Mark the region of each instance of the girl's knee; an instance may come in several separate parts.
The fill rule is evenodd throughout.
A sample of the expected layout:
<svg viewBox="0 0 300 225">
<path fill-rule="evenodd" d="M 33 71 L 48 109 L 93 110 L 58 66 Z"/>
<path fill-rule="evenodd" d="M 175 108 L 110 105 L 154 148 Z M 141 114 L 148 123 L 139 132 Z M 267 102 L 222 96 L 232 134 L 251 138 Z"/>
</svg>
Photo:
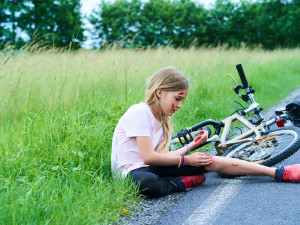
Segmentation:
<svg viewBox="0 0 300 225">
<path fill-rule="evenodd" d="M 213 156 L 212 159 L 212 163 L 206 166 L 205 167 L 206 170 L 211 172 L 214 171 L 218 171 L 226 162 L 223 158 L 225 157 Z"/>
</svg>

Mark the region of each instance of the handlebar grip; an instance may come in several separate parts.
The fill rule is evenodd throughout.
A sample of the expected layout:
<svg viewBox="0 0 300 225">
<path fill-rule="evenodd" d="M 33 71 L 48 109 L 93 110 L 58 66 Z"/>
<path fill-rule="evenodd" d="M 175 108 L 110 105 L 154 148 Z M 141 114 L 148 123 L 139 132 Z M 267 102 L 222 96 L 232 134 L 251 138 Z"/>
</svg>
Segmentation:
<svg viewBox="0 0 300 225">
<path fill-rule="evenodd" d="M 239 74 L 241 81 L 243 85 L 243 87 L 244 89 L 249 87 L 248 84 L 246 77 L 241 64 L 237 64 L 239 65 L 236 65 L 236 68 Z"/>
</svg>

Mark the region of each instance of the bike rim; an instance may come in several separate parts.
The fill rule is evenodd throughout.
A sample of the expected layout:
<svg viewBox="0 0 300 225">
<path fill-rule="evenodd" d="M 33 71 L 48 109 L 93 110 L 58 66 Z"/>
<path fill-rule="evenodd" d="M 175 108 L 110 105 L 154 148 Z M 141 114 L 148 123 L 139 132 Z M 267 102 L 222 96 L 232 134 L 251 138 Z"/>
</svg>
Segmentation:
<svg viewBox="0 0 300 225">
<path fill-rule="evenodd" d="M 250 143 L 246 143 L 239 146 L 225 157 L 236 158 L 252 162 L 259 163 L 271 157 L 278 155 L 294 143 L 298 136 L 296 131 L 290 130 L 279 130 L 277 131 L 273 131 L 268 134 L 263 136 L 260 140 L 258 140 L 256 144 Z"/>
</svg>

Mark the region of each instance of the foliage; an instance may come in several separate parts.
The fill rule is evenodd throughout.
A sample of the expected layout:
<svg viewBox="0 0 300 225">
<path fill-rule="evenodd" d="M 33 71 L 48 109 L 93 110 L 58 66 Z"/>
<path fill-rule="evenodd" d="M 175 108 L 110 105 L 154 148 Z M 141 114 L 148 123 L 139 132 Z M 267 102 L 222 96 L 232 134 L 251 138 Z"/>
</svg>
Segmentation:
<svg viewBox="0 0 300 225">
<path fill-rule="evenodd" d="M 210 9 L 205 8 L 195 0 L 132 0 L 100 1 L 98 9 L 95 9 L 88 19 L 92 26 L 84 28 L 82 24 L 84 19 L 80 12 L 80 0 L 43 0 L 1 0 L 0 5 L 0 49 L 21 48 L 32 51 L 39 49 L 48 49 L 52 46 L 70 49 L 78 49 L 85 38 L 83 34 L 85 29 L 93 39 L 95 48 L 105 48 L 113 46 L 124 48 L 144 48 L 164 46 L 180 47 L 187 48 L 191 46 L 197 46 L 214 47 L 218 46 L 237 47 L 245 46 L 251 48 L 261 47 L 265 49 L 292 48 L 299 46 L 300 42 L 300 5 L 299 0 L 259 0 L 255 1 L 247 0 L 240 1 L 222 0 L 216 0 L 214 5 Z"/>
<path fill-rule="evenodd" d="M 210 9 L 204 9 L 202 5 L 198 4 L 192 0 L 150 0 L 145 2 L 140 0 L 118 0 L 114 2 L 108 2 L 102 1 L 99 8 L 101 10 L 95 10 L 89 19 L 93 27 L 92 35 L 101 41 L 97 44 L 101 46 L 114 45 L 116 44 L 122 47 L 141 47 L 162 46 L 171 45 L 175 47 L 206 46 L 217 46 L 221 45 L 238 47 L 242 46 L 257 47 L 262 47 L 268 49 L 272 49 L 280 47 L 296 47 L 300 45 L 299 22 L 299 12 L 300 8 L 299 1 L 276 0 L 250 1 L 233 2 L 229 0 L 216 0 L 214 7 Z"/>
<path fill-rule="evenodd" d="M 58 1 L 52 0 L 4 0 L 2 4 L 5 7 L 1 10 L 7 17 L 0 17 L 0 24 L 7 25 L 12 24 L 11 29 L 7 28 L 2 40 L 8 44 L 14 45 L 19 48 L 28 42 L 31 45 L 38 43 L 39 48 L 47 46 L 71 48 L 78 48 L 80 43 L 84 39 L 83 37 L 82 18 L 80 12 L 80 0 L 62 0 Z M 20 38 L 21 32 L 23 36 L 27 36 L 27 38 Z"/>
<path fill-rule="evenodd" d="M 291 2 L 289 1 L 263 1 L 250 4 L 243 4 L 243 13 L 241 18 L 235 18 L 244 29 L 242 29 L 243 35 L 242 41 L 249 46 L 262 46 L 268 49 L 273 49 L 276 47 L 294 47 L 299 45 L 300 36 L 299 29 L 299 13 L 297 16 L 296 14 L 300 9 L 300 5 L 296 3 L 296 1 Z"/>
<path fill-rule="evenodd" d="M 101 43 L 108 44 L 115 42 L 125 47 L 137 47 L 164 46 L 170 43 L 175 46 L 190 46 L 194 40 L 194 34 L 201 32 L 206 27 L 202 27 L 205 17 L 203 8 L 198 6 L 190 0 L 168 1 L 170 0 L 151 0 L 147 2 L 143 2 L 140 0 L 134 0 L 130 1 L 124 0 L 118 0 L 115 2 L 102 2 L 100 7 L 101 9 L 100 13 L 95 11 L 90 18 L 90 22 L 94 25 L 94 32 L 98 35 L 101 40 Z"/>
<path fill-rule="evenodd" d="M 3 48 L 4 44 L 9 40 L 11 40 L 12 44 L 15 44 L 17 36 L 17 13 L 22 9 L 23 5 L 24 4 L 20 1 L 16 0 L 2 0 L 0 3 L 0 25 L 1 23 L 0 30 L 0 41 L 1 41 L 0 45 L 0 49 Z"/>
</svg>

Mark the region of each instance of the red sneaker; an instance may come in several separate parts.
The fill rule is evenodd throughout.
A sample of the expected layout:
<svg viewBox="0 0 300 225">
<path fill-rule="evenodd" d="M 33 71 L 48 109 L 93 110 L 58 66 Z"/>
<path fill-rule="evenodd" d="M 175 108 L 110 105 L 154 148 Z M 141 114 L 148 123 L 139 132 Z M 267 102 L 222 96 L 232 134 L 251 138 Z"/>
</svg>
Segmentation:
<svg viewBox="0 0 300 225">
<path fill-rule="evenodd" d="M 181 180 L 184 184 L 185 185 L 185 189 L 186 189 L 200 185 L 206 181 L 204 180 L 206 180 L 204 175 L 203 174 L 201 175 L 185 176 L 181 178 Z"/>
<path fill-rule="evenodd" d="M 277 180 L 282 181 L 300 182 L 300 164 L 293 164 L 295 165 L 291 165 L 283 167 L 277 169 Z"/>
</svg>

